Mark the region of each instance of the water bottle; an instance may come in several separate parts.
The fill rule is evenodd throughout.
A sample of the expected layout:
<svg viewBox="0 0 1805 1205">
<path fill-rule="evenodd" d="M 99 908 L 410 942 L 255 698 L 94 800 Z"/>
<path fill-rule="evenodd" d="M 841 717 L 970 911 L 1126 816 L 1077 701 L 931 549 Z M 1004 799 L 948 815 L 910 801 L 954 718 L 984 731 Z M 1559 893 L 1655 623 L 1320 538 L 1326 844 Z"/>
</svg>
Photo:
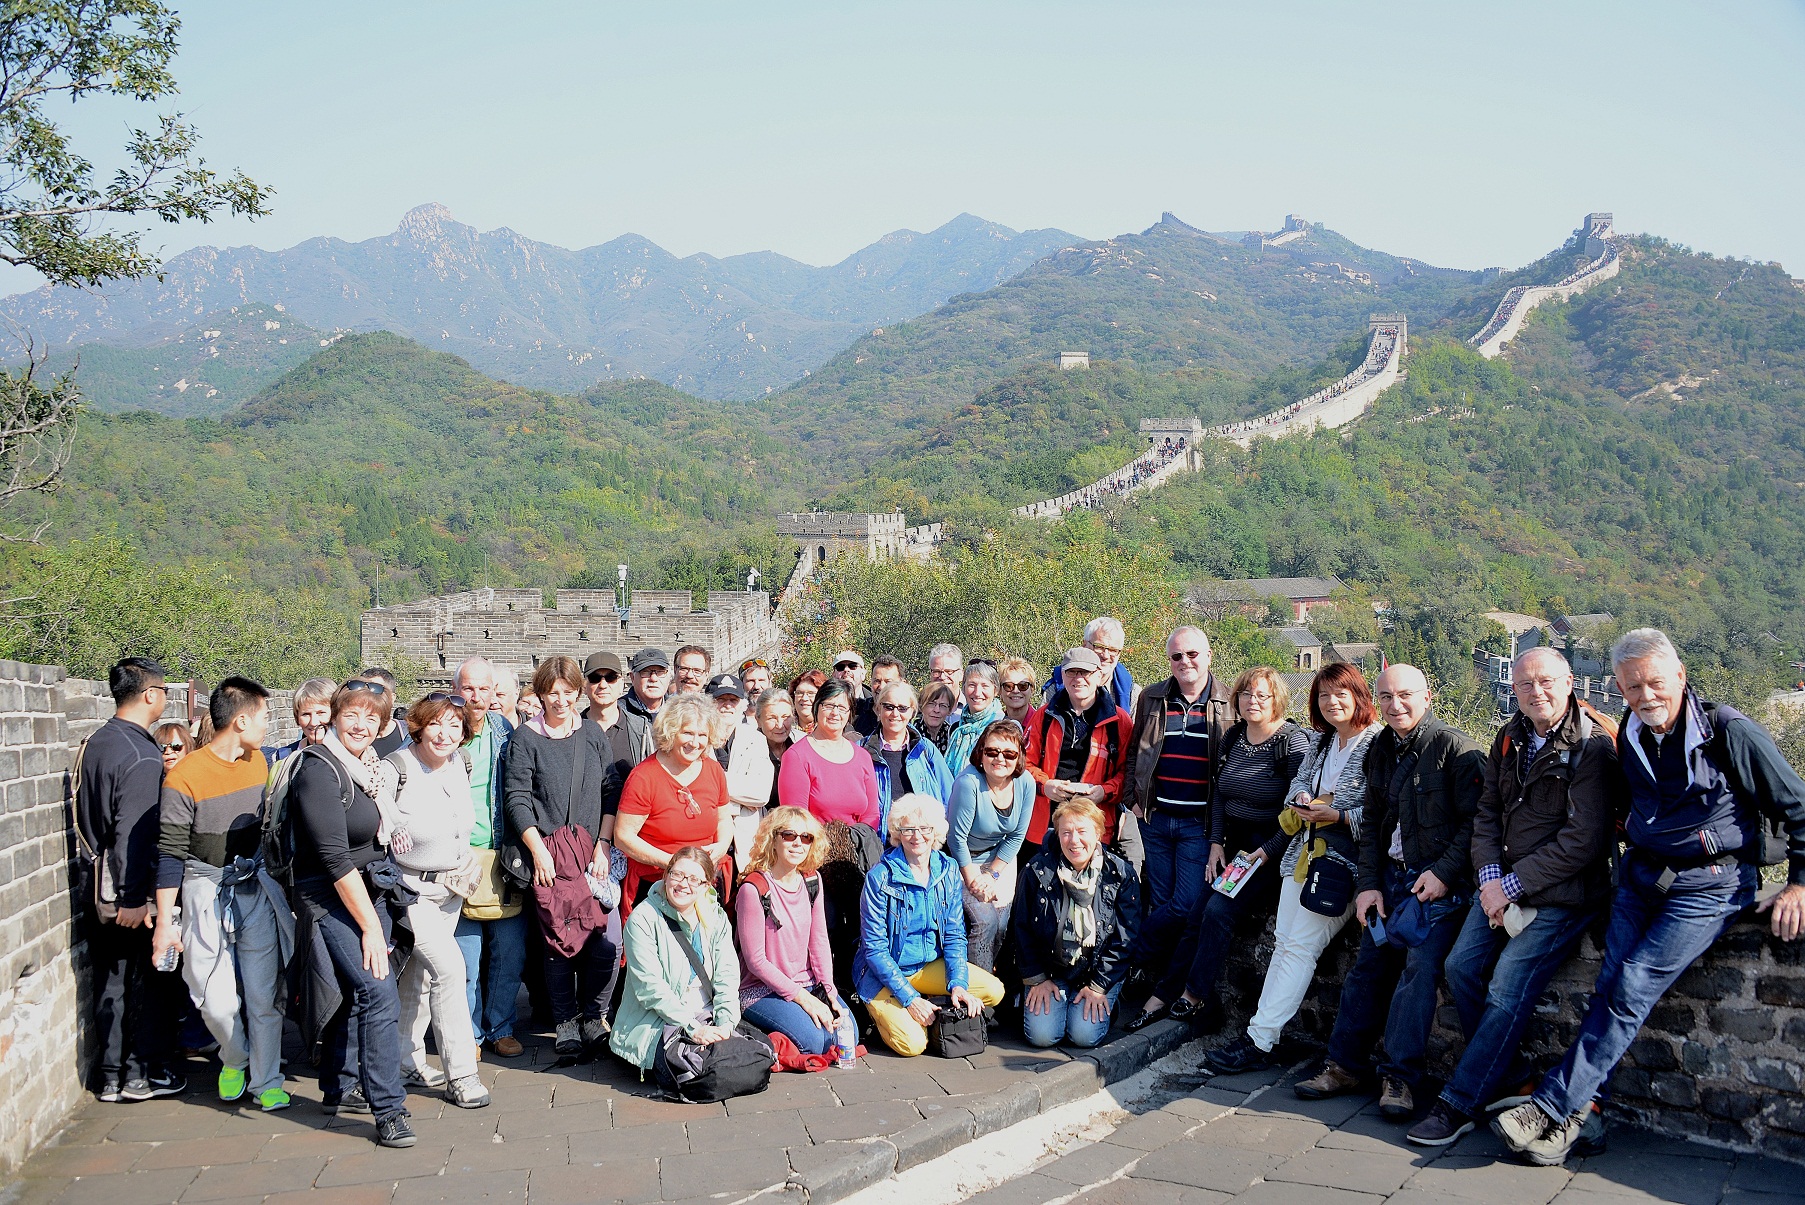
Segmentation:
<svg viewBox="0 0 1805 1205">
<path fill-rule="evenodd" d="M 852 1069 L 857 1067 L 857 1053 L 858 1035 L 857 1028 L 848 1008 L 840 1013 L 836 1030 L 836 1067 L 843 1069 Z"/>
<path fill-rule="evenodd" d="M 163 957 L 156 962 L 154 970 L 164 973 L 176 971 L 179 962 L 180 954 L 173 944 L 165 950 Z M 170 926 L 179 933 L 180 927 L 180 905 L 172 905 L 170 919 Z"/>
</svg>

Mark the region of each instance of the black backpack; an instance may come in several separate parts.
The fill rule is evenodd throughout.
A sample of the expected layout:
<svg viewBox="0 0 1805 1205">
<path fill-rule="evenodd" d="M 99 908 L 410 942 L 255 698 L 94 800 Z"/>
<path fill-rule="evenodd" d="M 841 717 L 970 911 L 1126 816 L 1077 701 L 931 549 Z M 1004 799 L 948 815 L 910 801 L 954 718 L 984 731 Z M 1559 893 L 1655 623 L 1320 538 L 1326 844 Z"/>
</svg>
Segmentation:
<svg viewBox="0 0 1805 1205">
<path fill-rule="evenodd" d="M 340 784 L 342 806 L 348 811 L 351 806 L 351 793 L 345 776 L 332 753 L 316 745 L 304 747 L 278 763 L 267 790 L 261 825 L 260 845 L 265 871 L 281 885 L 292 886 L 294 849 L 293 825 L 288 804 L 294 778 L 307 756 L 316 755 L 330 764 Z"/>
</svg>

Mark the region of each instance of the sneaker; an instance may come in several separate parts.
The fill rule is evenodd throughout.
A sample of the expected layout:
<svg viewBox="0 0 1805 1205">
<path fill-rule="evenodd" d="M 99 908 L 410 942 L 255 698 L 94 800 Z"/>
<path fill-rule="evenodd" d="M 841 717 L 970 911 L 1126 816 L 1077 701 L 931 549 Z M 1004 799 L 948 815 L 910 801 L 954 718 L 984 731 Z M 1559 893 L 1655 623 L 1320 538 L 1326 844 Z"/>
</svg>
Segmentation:
<svg viewBox="0 0 1805 1205">
<path fill-rule="evenodd" d="M 459 1108 L 474 1109 L 485 1107 L 491 1103 L 491 1096 L 478 1075 L 472 1074 L 451 1081 L 445 1091 L 445 1098 L 451 1103 Z"/>
<path fill-rule="evenodd" d="M 1588 1107 L 1575 1113 L 1564 1121 L 1550 1124 L 1541 1136 L 1531 1141 L 1519 1152 L 1526 1161 L 1538 1166 L 1561 1166 L 1573 1149 L 1590 1114 Z"/>
<path fill-rule="evenodd" d="M 247 1070 L 228 1067 L 221 1067 L 217 1083 L 219 1099 L 227 1102 L 239 1100 L 245 1093 L 247 1086 Z"/>
<path fill-rule="evenodd" d="M 336 1100 L 322 1100 L 322 1109 L 328 1113 L 338 1115 L 370 1115 L 372 1110 L 362 1091 L 361 1086 L 355 1085 Z"/>
<path fill-rule="evenodd" d="M 108 1075 L 103 1077 L 95 1096 L 98 1101 L 108 1103 L 116 1103 L 123 1101 L 123 1081 L 119 1075 Z"/>
<path fill-rule="evenodd" d="M 1518 1085 L 1515 1089 L 1487 1104 L 1484 1110 L 1489 1115 L 1504 1111 L 1528 1102 L 1532 1099 L 1537 1081 L 1530 1080 Z"/>
<path fill-rule="evenodd" d="M 1382 1082 L 1382 1089 L 1379 1101 L 1379 1109 L 1382 1116 L 1389 1120 L 1397 1121 L 1406 1120 L 1415 1113 L 1414 1095 L 1409 1085 L 1394 1077 L 1385 1077 Z"/>
<path fill-rule="evenodd" d="M 403 1070 L 402 1082 L 405 1089 L 414 1090 L 434 1090 L 443 1088 L 448 1081 L 442 1070 L 428 1065 L 423 1067 L 408 1067 Z"/>
<path fill-rule="evenodd" d="M 163 1069 L 149 1075 L 147 1080 L 152 1097 L 166 1097 L 180 1095 L 186 1091 L 188 1083 L 185 1075 L 178 1071 L 167 1069 Z"/>
<path fill-rule="evenodd" d="M 261 1108 L 265 1113 L 278 1111 L 288 1108 L 292 1103 L 290 1095 L 284 1090 L 280 1088 L 271 1088 L 259 1094 L 258 1101 Z"/>
<path fill-rule="evenodd" d="M 555 1032 L 554 1052 L 560 1065 L 571 1066 L 584 1051 L 584 1044 L 579 1020 L 574 1018 L 557 1024 Z"/>
<path fill-rule="evenodd" d="M 1584 1157 L 1590 1157 L 1605 1154 L 1608 1144 L 1608 1137 L 1605 1120 L 1599 1105 L 1595 1101 L 1589 1108 L 1587 1117 L 1573 1146 L 1572 1153 Z"/>
<path fill-rule="evenodd" d="M 1474 1121 L 1439 1099 L 1433 1104 L 1430 1114 L 1407 1132 L 1406 1139 L 1413 1144 L 1434 1147 L 1449 1145 L 1465 1134 L 1474 1129 Z"/>
<path fill-rule="evenodd" d="M 380 1146 L 394 1148 L 408 1148 L 416 1145 L 417 1137 L 408 1122 L 408 1114 L 404 1111 L 376 1122 L 377 1140 Z"/>
<path fill-rule="evenodd" d="M 1293 1091 L 1299 1098 L 1309 1100 L 1327 1099 L 1360 1087 L 1361 1077 L 1330 1059 L 1318 1074 L 1294 1085 Z"/>
<path fill-rule="evenodd" d="M 1278 1065 L 1273 1053 L 1260 1048 L 1249 1038 L 1243 1034 L 1225 1046 L 1216 1048 L 1206 1055 L 1205 1067 L 1212 1075 L 1223 1076 L 1268 1069 Z"/>
<path fill-rule="evenodd" d="M 605 1053 L 606 1045 L 611 1032 L 611 1026 L 604 1017 L 583 1018 L 580 1028 L 582 1041 L 586 1050 L 593 1055 Z"/>
<path fill-rule="evenodd" d="M 1520 1153 L 1555 1124 L 1541 1108 L 1532 1101 L 1512 1108 L 1495 1116 L 1489 1128 L 1514 1152 Z"/>
<path fill-rule="evenodd" d="M 511 1035 L 492 1040 L 489 1044 L 490 1050 L 499 1057 L 508 1058 L 515 1058 L 521 1056 L 524 1052 L 524 1047 L 520 1041 Z"/>
<path fill-rule="evenodd" d="M 153 1099 L 154 1093 L 147 1078 L 140 1076 L 135 1076 L 125 1080 L 119 1091 L 116 1099 L 126 1102 L 139 1102 Z"/>
</svg>

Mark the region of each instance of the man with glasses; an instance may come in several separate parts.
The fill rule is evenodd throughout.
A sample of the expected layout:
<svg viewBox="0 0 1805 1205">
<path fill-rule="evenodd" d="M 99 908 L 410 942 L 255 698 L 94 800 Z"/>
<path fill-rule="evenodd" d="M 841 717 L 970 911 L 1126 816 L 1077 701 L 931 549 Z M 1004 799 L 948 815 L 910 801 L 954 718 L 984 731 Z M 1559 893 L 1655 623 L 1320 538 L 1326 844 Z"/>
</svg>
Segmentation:
<svg viewBox="0 0 1805 1205">
<path fill-rule="evenodd" d="M 1133 712 L 1141 690 L 1133 681 L 1130 672 L 1120 659 L 1125 649 L 1125 630 L 1120 620 L 1109 616 L 1100 616 L 1090 621 L 1084 629 L 1082 644 L 1096 655 L 1102 668 L 1102 683 L 1118 707 L 1129 713 Z M 1049 696 L 1063 685 L 1062 668 L 1056 666 L 1043 691 Z"/>
<path fill-rule="evenodd" d="M 873 692 L 865 687 L 867 669 L 865 659 L 855 650 L 848 649 L 841 652 L 834 658 L 833 677 L 846 684 L 849 692 L 852 718 L 846 727 L 864 737 L 877 729 Z"/>
<path fill-rule="evenodd" d="M 1103 810 L 1106 822 L 1102 838 L 1107 843 L 1115 839 L 1131 731 L 1128 714 L 1118 707 L 1104 686 L 1104 671 L 1099 657 L 1087 647 L 1068 649 L 1061 663 L 1064 685 L 1040 708 L 1030 715 L 1028 723 L 1027 768 L 1039 785 L 1025 841 L 1035 849 L 1024 849 L 1023 861 L 1032 856 L 1046 837 L 1051 809 L 1071 799 L 1086 798 Z"/>
<path fill-rule="evenodd" d="M 98 1041 L 98 1099 L 109 1102 L 136 1101 L 178 1094 L 186 1089 L 175 1039 L 183 1003 L 183 985 L 179 974 L 154 970 L 151 933 L 152 903 L 159 866 L 160 797 L 164 779 L 163 758 L 149 730 L 160 721 L 167 701 L 166 670 L 153 660 L 128 656 L 109 670 L 109 688 L 117 711 L 84 742 L 71 775 L 77 831 L 96 883 L 86 894 L 95 919 L 90 942 Z"/>
<path fill-rule="evenodd" d="M 645 715 L 622 704 L 626 682 L 620 657 L 612 652 L 602 651 L 591 654 L 585 661 L 585 694 L 589 701 L 583 717 L 594 722 L 608 734 L 618 778 L 622 783 L 630 771 L 655 751 L 650 721 Z"/>
<path fill-rule="evenodd" d="M 689 644 L 679 648 L 672 657 L 674 682 L 673 688 L 676 693 L 700 693 L 705 691 L 712 666 L 712 658 L 708 650 L 699 645 Z"/>
<path fill-rule="evenodd" d="M 390 720 L 379 734 L 372 746 L 378 757 L 385 758 L 406 745 L 410 741 L 405 722 L 405 709 L 400 705 L 399 680 L 389 669 L 381 667 L 369 667 L 360 672 L 356 680 L 377 684 L 385 689 L 392 704 Z"/>
<path fill-rule="evenodd" d="M 454 934 L 465 961 L 467 999 L 476 1041 L 502 1057 L 518 1057 L 525 1049 L 513 1035 L 517 1002 L 526 956 L 526 917 L 523 913 L 489 922 L 460 917 Z M 473 822 L 469 843 L 472 849 L 497 850 L 505 838 L 505 806 L 501 765 L 514 728 L 503 714 L 490 711 L 496 695 L 496 670 L 486 658 L 472 657 L 458 666 L 455 678 L 457 697 L 464 699 L 474 716 L 473 734 L 460 752 L 468 757 Z M 419 1024 L 423 1030 L 430 1018 L 426 1010 L 420 1010 Z M 424 1032 L 419 1037 L 423 1049 Z"/>
<path fill-rule="evenodd" d="M 950 643 L 939 643 L 930 650 L 928 660 L 929 678 L 931 682 L 942 682 L 953 687 L 956 693 L 961 685 L 965 663 L 963 654 L 958 646 Z"/>
<path fill-rule="evenodd" d="M 1386 727 L 1373 740 L 1364 759 L 1369 796 L 1359 838 L 1359 892 L 1354 901 L 1355 916 L 1363 927 L 1356 963 L 1346 979 L 1323 1073 L 1296 1086 L 1296 1094 L 1311 1100 L 1344 1092 L 1361 1081 L 1373 1069 L 1375 1043 L 1383 1036 L 1383 1056 L 1378 1063 L 1381 1116 L 1398 1122 L 1415 1113 L 1415 1092 L 1426 1074 L 1428 1039 L 1433 1026 L 1442 967 L 1464 923 L 1474 878 L 1471 862 L 1472 829 L 1485 774 L 1485 751 L 1472 739 L 1431 714 L 1432 692 L 1420 668 L 1396 663 L 1380 673 L 1373 694 Z M 1384 920 L 1386 940 L 1375 940 L 1371 921 L 1376 916 Z"/>
<path fill-rule="evenodd" d="M 631 687 L 621 704 L 624 710 L 643 719 L 648 727 L 668 694 L 672 683 L 670 658 L 659 648 L 645 648 L 634 653 L 629 663 L 631 674 Z"/>
<path fill-rule="evenodd" d="M 1131 959 L 1131 985 L 1137 989 L 1149 989 L 1174 952 L 1188 919 L 1205 892 L 1210 848 L 1210 812 L 1223 739 L 1236 720 L 1228 685 L 1212 675 L 1210 641 L 1201 629 L 1188 625 L 1177 628 L 1166 643 L 1171 676 L 1139 692 L 1125 775 L 1127 808 L 1136 819 L 1143 856 L 1142 872 L 1146 888 L 1146 908 Z"/>
</svg>

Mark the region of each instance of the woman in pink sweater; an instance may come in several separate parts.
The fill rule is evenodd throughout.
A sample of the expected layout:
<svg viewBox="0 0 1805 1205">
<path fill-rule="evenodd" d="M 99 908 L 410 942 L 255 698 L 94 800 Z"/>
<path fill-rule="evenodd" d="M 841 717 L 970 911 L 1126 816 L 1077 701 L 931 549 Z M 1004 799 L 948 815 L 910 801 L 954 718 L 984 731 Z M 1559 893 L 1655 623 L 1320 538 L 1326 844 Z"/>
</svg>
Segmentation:
<svg viewBox="0 0 1805 1205">
<path fill-rule="evenodd" d="M 852 716 L 852 701 L 844 684 L 836 679 L 823 684 L 815 700 L 815 725 L 807 736 L 795 742 L 783 756 L 777 783 L 780 803 L 808 811 L 823 822 L 839 821 L 862 824 L 875 831 L 881 815 L 878 786 L 870 754 L 844 736 Z"/>
<path fill-rule="evenodd" d="M 745 876 L 734 901 L 742 968 L 741 1002 L 744 1019 L 767 1032 L 784 1032 L 804 1054 L 826 1054 L 835 1043 L 836 1024 L 846 1007 L 833 986 L 833 968 L 818 870 L 825 853 L 825 830 L 818 819 L 800 808 L 780 806 L 765 816 L 757 831 Z"/>
</svg>

